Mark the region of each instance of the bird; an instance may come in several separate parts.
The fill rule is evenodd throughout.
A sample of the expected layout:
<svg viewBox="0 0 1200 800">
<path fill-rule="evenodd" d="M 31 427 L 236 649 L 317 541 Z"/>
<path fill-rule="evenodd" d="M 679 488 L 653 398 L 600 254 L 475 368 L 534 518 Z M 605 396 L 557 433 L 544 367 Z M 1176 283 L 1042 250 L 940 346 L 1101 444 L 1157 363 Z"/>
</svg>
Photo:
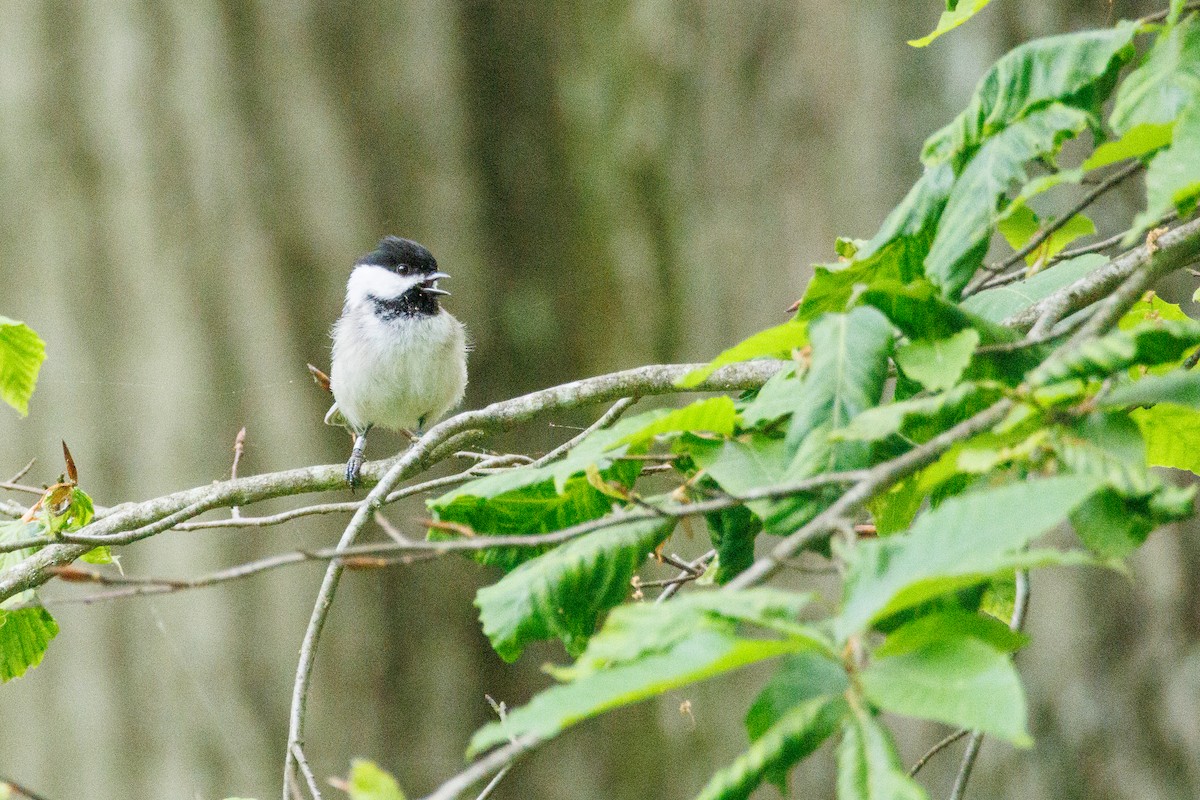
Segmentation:
<svg viewBox="0 0 1200 800">
<path fill-rule="evenodd" d="M 367 434 L 376 427 L 404 432 L 414 438 L 462 401 L 467 381 L 467 349 L 465 326 L 441 306 L 440 299 L 451 294 L 437 285 L 447 277 L 427 248 L 411 240 L 388 234 L 373 251 L 358 259 L 350 272 L 342 314 L 333 326 L 330 386 L 335 401 L 325 418 L 326 424 L 346 426 L 355 438 L 344 475 L 352 490 L 356 487 L 364 458 Z"/>
</svg>

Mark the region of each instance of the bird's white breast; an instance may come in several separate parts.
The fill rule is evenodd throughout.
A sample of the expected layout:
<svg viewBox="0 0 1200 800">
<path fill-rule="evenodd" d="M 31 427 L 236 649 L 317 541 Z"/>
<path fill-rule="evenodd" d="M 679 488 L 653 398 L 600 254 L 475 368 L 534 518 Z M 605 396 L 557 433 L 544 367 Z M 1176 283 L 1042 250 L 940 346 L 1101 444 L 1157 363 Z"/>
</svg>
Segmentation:
<svg viewBox="0 0 1200 800">
<path fill-rule="evenodd" d="M 370 424 L 396 430 L 416 430 L 422 422 L 429 426 L 462 400 L 467 378 L 464 325 L 443 309 L 436 316 L 403 316 L 385 321 L 376 315 L 371 301 L 365 298 L 365 286 L 356 287 L 353 276 L 344 313 L 335 326 L 330 384 L 339 408 L 354 429 L 362 431 Z M 356 296 L 355 288 L 363 288 L 363 295 Z"/>
</svg>

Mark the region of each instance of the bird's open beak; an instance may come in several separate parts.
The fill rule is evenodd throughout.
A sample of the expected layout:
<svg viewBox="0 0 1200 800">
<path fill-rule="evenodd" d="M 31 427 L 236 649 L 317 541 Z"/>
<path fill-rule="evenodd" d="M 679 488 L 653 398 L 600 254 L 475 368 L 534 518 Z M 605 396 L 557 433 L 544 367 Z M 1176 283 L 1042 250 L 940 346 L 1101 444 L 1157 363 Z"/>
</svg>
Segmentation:
<svg viewBox="0 0 1200 800">
<path fill-rule="evenodd" d="M 421 291 L 427 294 L 449 296 L 450 292 L 437 287 L 436 282 L 440 279 L 450 278 L 448 274 L 440 272 L 436 272 L 426 277 L 421 286 Z"/>
</svg>

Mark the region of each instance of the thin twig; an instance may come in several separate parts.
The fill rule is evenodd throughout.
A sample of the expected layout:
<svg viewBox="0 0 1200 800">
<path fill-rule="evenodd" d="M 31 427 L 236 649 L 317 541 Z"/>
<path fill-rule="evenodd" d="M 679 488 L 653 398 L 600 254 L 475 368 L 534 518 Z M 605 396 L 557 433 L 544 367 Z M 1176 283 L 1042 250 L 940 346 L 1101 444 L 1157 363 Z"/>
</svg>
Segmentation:
<svg viewBox="0 0 1200 800">
<path fill-rule="evenodd" d="M 914 777 L 925 765 L 931 758 L 943 750 L 961 739 L 971 733 L 970 729 L 963 728 L 945 737 L 936 744 L 919 759 L 909 771 L 909 777 Z"/>
<path fill-rule="evenodd" d="M 1200 220 L 1193 220 L 1177 227 L 1159 237 L 1155 252 L 1143 245 L 1126 252 L 1067 286 L 1062 288 L 1004 321 L 1004 326 L 1021 331 L 1029 331 L 1042 317 L 1049 316 L 1056 322 L 1073 312 L 1091 305 L 1107 297 L 1128 278 L 1153 266 L 1151 280 L 1190 263 L 1200 254 Z"/>
<path fill-rule="evenodd" d="M 15 484 L 29 472 L 36 462 L 36 457 L 30 459 L 30 461 L 16 473 L 8 479 L 7 484 Z"/>
<path fill-rule="evenodd" d="M 1135 159 L 1106 179 L 1089 192 L 1077 203 L 1040 230 L 1022 247 L 998 265 L 986 266 L 981 270 L 984 274 L 991 275 L 1002 272 L 1019 263 L 1027 256 L 1033 252 L 1072 219 L 1113 188 L 1144 167 L 1143 162 Z M 982 280 L 963 292 L 963 298 L 967 297 L 981 290 L 986 280 Z"/>
<path fill-rule="evenodd" d="M 620 399 L 614 404 L 594 423 L 583 430 L 575 436 L 550 451 L 540 458 L 534 461 L 532 465 L 538 467 L 555 461 L 594 432 L 608 427 L 618 420 L 625 411 L 637 402 L 638 398 L 634 397 Z"/>
<path fill-rule="evenodd" d="M 314 800 L 322 800 L 322 796 L 317 782 L 301 746 L 299 742 L 294 742 L 291 749 L 296 762 L 305 779 Z"/>
<path fill-rule="evenodd" d="M 541 740 L 532 734 L 522 737 L 518 737 L 507 744 L 490 752 L 444 783 L 436 790 L 421 800 L 453 800 L 468 788 L 494 772 L 501 769 L 515 761 L 519 756 L 536 746 Z"/>
<path fill-rule="evenodd" d="M 239 463 L 244 453 L 245 448 L 246 428 L 242 426 L 235 438 L 234 449 L 234 454 L 231 469 L 231 480 L 236 480 L 238 476 L 238 469 Z M 230 516 L 234 519 L 240 518 L 240 508 L 236 505 L 231 506 Z"/>
<path fill-rule="evenodd" d="M 701 576 L 708 564 L 716 555 L 716 550 L 711 550 L 689 563 L 682 565 L 680 574 L 676 578 L 655 600 L 656 604 L 665 602 L 680 590 L 684 584 Z"/>
<path fill-rule="evenodd" d="M 950 800 L 961 800 L 965 794 L 967 784 L 979 754 L 984 736 L 983 731 L 974 731 L 963 757 L 952 791 Z M 1016 573 L 1014 607 L 1010 621 L 1010 628 L 1015 631 L 1020 631 L 1024 626 L 1027 614 L 1030 595 L 1030 584 L 1028 571 L 1022 570 Z"/>
</svg>

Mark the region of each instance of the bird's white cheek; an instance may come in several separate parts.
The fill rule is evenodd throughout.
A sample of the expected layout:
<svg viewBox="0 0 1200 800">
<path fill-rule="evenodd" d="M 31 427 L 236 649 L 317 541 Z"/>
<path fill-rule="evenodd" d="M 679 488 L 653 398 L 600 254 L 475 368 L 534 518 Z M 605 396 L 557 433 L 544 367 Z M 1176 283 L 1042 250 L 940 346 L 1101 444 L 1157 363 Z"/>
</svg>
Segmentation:
<svg viewBox="0 0 1200 800">
<path fill-rule="evenodd" d="M 395 299 L 421 282 L 419 277 L 403 277 L 383 267 L 372 265 L 359 265 L 353 269 L 347 287 L 346 302 L 351 305 L 367 302 L 369 297 L 381 299 Z"/>
</svg>

